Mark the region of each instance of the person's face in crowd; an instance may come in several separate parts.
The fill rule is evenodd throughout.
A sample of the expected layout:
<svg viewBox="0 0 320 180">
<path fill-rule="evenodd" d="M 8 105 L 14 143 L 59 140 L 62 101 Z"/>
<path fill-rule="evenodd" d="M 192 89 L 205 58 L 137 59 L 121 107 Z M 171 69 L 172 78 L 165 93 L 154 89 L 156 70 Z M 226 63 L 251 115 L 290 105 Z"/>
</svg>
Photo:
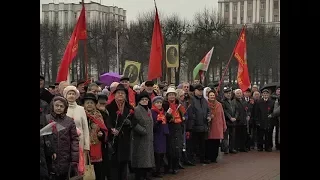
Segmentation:
<svg viewBox="0 0 320 180">
<path fill-rule="evenodd" d="M 278 95 L 279 97 L 280 93 L 280 88 L 279 88 L 277 89 L 276 90 L 276 95 Z"/>
<path fill-rule="evenodd" d="M 56 95 L 57 94 L 59 93 L 59 87 L 60 86 L 56 85 L 54 90 Z"/>
<path fill-rule="evenodd" d="M 59 90 L 60 94 L 63 94 L 64 89 L 69 85 L 66 81 L 65 83 L 60 84 L 59 86 Z"/>
<path fill-rule="evenodd" d="M 230 100 L 232 97 L 232 92 L 231 91 L 229 92 L 224 93 L 225 98 L 226 98 Z"/>
<path fill-rule="evenodd" d="M 120 101 L 124 101 L 125 100 L 125 96 L 126 96 L 125 92 L 121 90 L 118 90 L 115 94 L 115 99 Z"/>
<path fill-rule="evenodd" d="M 209 101 L 213 101 L 217 98 L 216 97 L 214 92 L 210 92 L 208 95 L 208 96 Z"/>
<path fill-rule="evenodd" d="M 87 100 L 85 100 L 84 105 L 84 109 L 90 112 L 91 111 L 95 110 L 95 102 L 93 100 L 89 99 Z"/>
<path fill-rule="evenodd" d="M 83 82 L 82 84 L 79 84 L 77 88 L 81 94 L 85 93 L 84 86 L 85 86 Z"/>
<path fill-rule="evenodd" d="M 99 99 L 97 105 L 96 106 L 98 110 L 105 111 L 106 110 L 106 106 L 107 102 L 105 99 Z"/>
<path fill-rule="evenodd" d="M 260 93 L 257 91 L 256 90 L 253 94 L 254 101 L 255 100 L 261 99 L 260 98 Z"/>
<path fill-rule="evenodd" d="M 40 79 L 40 88 L 44 88 L 44 80 L 42 79 Z"/>
<path fill-rule="evenodd" d="M 100 86 L 99 85 L 97 89 L 98 93 L 102 92 L 102 90 Z"/>
<path fill-rule="evenodd" d="M 129 85 L 129 81 L 125 80 L 124 80 L 119 83 L 123 84 L 126 89 L 128 89 L 130 84 Z"/>
<path fill-rule="evenodd" d="M 241 99 L 243 96 L 242 91 L 235 91 L 235 96 L 237 99 Z"/>
<path fill-rule="evenodd" d="M 189 84 L 188 83 L 184 83 L 183 86 L 183 88 L 184 92 L 188 93 L 189 91 Z"/>
<path fill-rule="evenodd" d="M 195 91 L 195 95 L 200 97 L 201 96 L 203 95 L 203 90 L 200 90 L 196 89 Z"/>
<path fill-rule="evenodd" d="M 67 96 L 66 97 L 68 98 L 66 98 L 68 102 L 75 102 L 76 100 L 76 92 L 72 91 L 68 91 Z"/>
<path fill-rule="evenodd" d="M 54 110 L 53 110 L 55 114 L 59 115 L 63 113 L 64 113 L 66 107 L 65 107 L 64 103 L 59 100 L 58 100 L 54 102 Z"/>
<path fill-rule="evenodd" d="M 168 95 L 168 101 L 175 101 L 176 97 L 176 94 L 174 93 L 170 93 L 166 95 Z"/>
<path fill-rule="evenodd" d="M 144 105 L 148 105 L 149 99 L 145 97 L 141 99 L 139 103 L 141 103 L 139 104 L 146 106 Z"/>
<path fill-rule="evenodd" d="M 257 86 L 253 86 L 252 89 L 253 93 L 254 92 L 258 91 L 258 87 Z"/>
<path fill-rule="evenodd" d="M 156 101 L 154 104 L 156 108 L 160 110 L 161 108 L 162 110 L 162 103 L 163 105 L 162 101 Z"/>
<path fill-rule="evenodd" d="M 199 84 L 201 82 L 198 80 L 194 80 L 194 84 Z"/>
<path fill-rule="evenodd" d="M 244 93 L 244 97 L 250 97 L 251 96 L 251 92 L 245 91 Z"/>
<path fill-rule="evenodd" d="M 153 93 L 153 86 L 146 86 L 145 88 L 146 92 L 150 94 Z"/>
<path fill-rule="evenodd" d="M 159 91 L 159 86 L 155 85 L 154 84 L 153 88 L 156 93 L 159 94 L 160 90 Z"/>
<path fill-rule="evenodd" d="M 88 93 L 91 93 L 97 95 L 99 91 L 99 86 L 92 86 L 90 90 L 88 90 Z"/>
<path fill-rule="evenodd" d="M 264 99 L 268 99 L 269 97 L 270 96 L 268 92 L 263 92 L 263 97 Z"/>
<path fill-rule="evenodd" d="M 184 93 L 182 93 L 179 95 L 179 99 L 180 101 L 184 101 L 185 97 Z"/>
</svg>

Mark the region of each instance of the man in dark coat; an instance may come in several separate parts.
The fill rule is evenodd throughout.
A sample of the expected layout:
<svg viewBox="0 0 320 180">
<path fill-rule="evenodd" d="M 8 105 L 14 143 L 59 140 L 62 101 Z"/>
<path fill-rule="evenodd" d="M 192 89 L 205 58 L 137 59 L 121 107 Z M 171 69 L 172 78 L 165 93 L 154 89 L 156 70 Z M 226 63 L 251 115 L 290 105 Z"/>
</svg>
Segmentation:
<svg viewBox="0 0 320 180">
<path fill-rule="evenodd" d="M 113 93 L 115 96 L 114 100 L 109 104 L 108 104 L 106 108 L 109 113 L 109 118 L 107 122 L 107 127 L 109 132 L 108 135 L 108 140 L 112 148 L 109 148 L 109 160 L 111 169 L 110 171 L 111 173 L 110 180 L 119 180 L 126 179 L 128 175 L 128 170 L 127 172 L 129 162 L 131 158 L 131 122 L 132 116 L 129 116 L 130 112 L 134 108 L 126 100 L 126 96 L 128 92 L 126 88 L 125 88 L 123 84 L 119 84 Z"/>
<path fill-rule="evenodd" d="M 273 101 L 269 98 L 270 96 L 269 90 L 265 89 L 262 91 L 263 97 L 263 98 L 258 101 L 255 108 L 255 120 L 257 128 L 258 138 L 258 151 L 263 151 L 264 148 L 266 152 L 271 152 L 272 150 L 272 146 L 271 141 L 272 143 L 272 137 L 273 133 L 271 127 L 272 123 L 268 117 L 273 112 L 274 106 L 274 101 Z"/>
<path fill-rule="evenodd" d="M 208 124 L 210 121 L 210 112 L 207 101 L 206 100 L 203 96 L 203 91 L 204 87 L 200 84 L 198 84 L 194 86 L 195 92 L 194 97 L 192 97 L 192 103 L 190 107 L 190 111 L 191 116 L 188 116 L 188 126 L 190 126 L 186 129 L 191 129 L 192 133 L 191 137 L 193 142 L 194 149 L 193 153 L 197 155 L 197 151 L 199 148 L 200 158 L 200 163 L 209 164 L 210 162 L 206 160 L 205 159 L 205 141 L 207 137 L 208 129 Z"/>
<path fill-rule="evenodd" d="M 149 95 L 149 98 L 152 99 L 157 96 L 158 96 L 156 92 L 155 92 L 153 88 L 154 84 L 154 82 L 152 81 L 146 81 L 145 84 L 145 89 L 142 91 L 146 91 Z M 151 110 L 152 104 L 149 100 L 148 106 Z M 138 102 L 135 103 L 138 104 Z"/>
<path fill-rule="evenodd" d="M 235 130 L 236 126 L 236 117 L 238 117 L 239 112 L 238 112 L 235 104 L 234 101 L 231 100 L 232 96 L 232 89 L 228 87 L 224 87 L 224 98 L 222 101 L 222 105 L 224 110 L 225 118 L 227 126 L 227 129 L 224 134 L 223 146 L 223 150 L 225 154 L 232 153 L 237 153 L 236 149 L 235 151 L 236 145 L 236 134 Z"/>
<path fill-rule="evenodd" d="M 243 102 L 245 109 L 246 113 L 247 127 L 247 135 L 246 148 L 249 152 L 251 148 L 250 148 L 253 143 L 252 139 L 253 129 L 253 118 L 252 114 L 253 111 L 254 101 L 251 96 L 251 90 L 249 87 L 248 89 L 244 91 L 244 95 Z"/>
<path fill-rule="evenodd" d="M 241 89 L 236 89 L 235 92 L 235 96 L 234 100 L 233 100 L 236 106 L 236 111 L 239 112 L 237 117 L 234 118 L 238 119 L 236 121 L 237 126 L 236 129 L 236 138 L 237 150 L 241 152 L 247 152 L 246 146 L 247 134 L 247 125 L 249 120 L 248 117 L 245 107 L 244 102 L 242 98 L 243 94 Z"/>
</svg>

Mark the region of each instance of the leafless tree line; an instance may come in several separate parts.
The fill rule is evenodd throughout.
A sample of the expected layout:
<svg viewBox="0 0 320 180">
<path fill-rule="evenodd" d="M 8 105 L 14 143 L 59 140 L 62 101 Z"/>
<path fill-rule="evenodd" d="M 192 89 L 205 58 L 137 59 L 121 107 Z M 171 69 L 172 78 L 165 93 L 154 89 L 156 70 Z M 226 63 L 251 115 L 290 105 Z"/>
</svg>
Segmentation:
<svg viewBox="0 0 320 180">
<path fill-rule="evenodd" d="M 193 69 L 213 46 L 215 47 L 206 77 L 207 81 L 219 80 L 240 33 L 241 27 L 227 26 L 224 22 L 219 20 L 215 14 L 205 8 L 202 12 L 195 14 L 193 21 L 187 21 L 175 14 L 167 17 L 160 15 L 165 44 L 179 44 L 180 66 L 175 76 L 177 81 L 191 81 Z M 140 81 L 146 80 L 153 27 L 154 12 L 148 12 L 138 16 L 136 20 L 129 22 L 128 28 L 118 27 L 116 21 L 110 21 L 103 24 L 99 22 L 95 22 L 88 24 L 88 35 L 87 48 L 89 60 L 88 65 L 88 69 L 95 69 L 99 75 L 103 73 L 116 71 L 116 32 L 118 32 L 120 70 L 122 72 L 125 60 L 133 60 L 141 63 Z M 274 28 L 268 28 L 262 25 L 257 24 L 247 29 L 247 55 L 250 77 L 252 81 L 261 84 L 268 82 L 275 82 L 279 81 L 280 61 L 280 34 L 278 29 Z M 44 22 L 40 27 L 40 72 L 45 75 L 50 83 L 55 82 L 58 67 L 73 29 L 73 27 L 62 28 L 58 23 L 53 23 Z M 84 77 L 84 62 L 79 52 L 79 57 L 74 60 L 72 64 L 72 79 L 76 80 Z M 224 78 L 231 83 L 235 82 L 237 73 L 237 63 L 234 58 L 230 64 L 228 72 Z M 163 65 L 163 80 L 166 75 L 165 65 Z"/>
</svg>

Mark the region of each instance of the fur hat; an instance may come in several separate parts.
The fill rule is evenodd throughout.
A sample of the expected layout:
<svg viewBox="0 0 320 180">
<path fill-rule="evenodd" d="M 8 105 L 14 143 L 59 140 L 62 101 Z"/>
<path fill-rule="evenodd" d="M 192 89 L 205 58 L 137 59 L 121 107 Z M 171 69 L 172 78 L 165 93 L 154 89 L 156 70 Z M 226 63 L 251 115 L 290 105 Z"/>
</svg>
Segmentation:
<svg viewBox="0 0 320 180">
<path fill-rule="evenodd" d="M 64 98 L 67 98 L 67 93 L 70 91 L 74 91 L 76 94 L 76 99 L 78 99 L 80 95 L 79 91 L 78 90 L 75 86 L 68 86 L 64 89 L 63 94 Z"/>
</svg>

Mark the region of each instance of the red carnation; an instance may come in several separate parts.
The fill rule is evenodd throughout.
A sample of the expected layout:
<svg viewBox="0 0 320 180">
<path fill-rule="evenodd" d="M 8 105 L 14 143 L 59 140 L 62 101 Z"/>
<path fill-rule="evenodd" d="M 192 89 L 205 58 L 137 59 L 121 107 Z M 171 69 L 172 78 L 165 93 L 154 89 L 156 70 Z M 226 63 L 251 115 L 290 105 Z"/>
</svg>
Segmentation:
<svg viewBox="0 0 320 180">
<path fill-rule="evenodd" d="M 52 132 L 57 132 L 56 124 L 53 124 L 52 128 Z M 54 121 L 52 120 L 50 120 L 49 123 L 54 123 Z"/>
<path fill-rule="evenodd" d="M 134 110 L 132 109 L 130 109 L 130 113 L 131 115 L 134 114 Z"/>
<path fill-rule="evenodd" d="M 245 107 L 246 112 L 248 109 L 248 107 Z"/>
<path fill-rule="evenodd" d="M 148 111 L 148 116 L 151 117 L 151 115 Z"/>
</svg>

